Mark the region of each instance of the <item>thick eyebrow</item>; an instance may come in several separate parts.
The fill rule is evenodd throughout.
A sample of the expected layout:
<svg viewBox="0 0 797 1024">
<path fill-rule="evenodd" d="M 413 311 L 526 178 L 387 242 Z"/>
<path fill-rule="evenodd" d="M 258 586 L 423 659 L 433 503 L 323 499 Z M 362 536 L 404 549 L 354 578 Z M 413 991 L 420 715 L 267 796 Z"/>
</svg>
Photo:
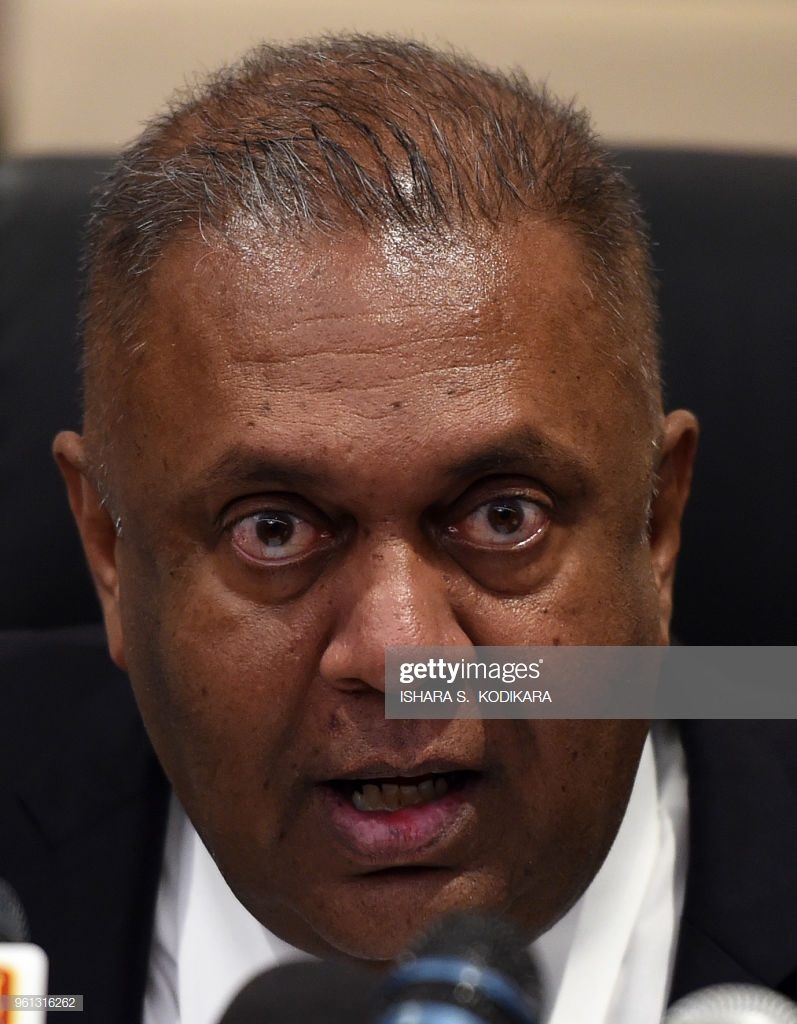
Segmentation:
<svg viewBox="0 0 797 1024">
<path fill-rule="evenodd" d="M 202 484 L 210 488 L 232 482 L 243 484 L 283 484 L 288 488 L 318 486 L 330 483 L 331 477 L 326 473 L 308 470 L 305 460 L 300 461 L 295 459 L 270 455 L 248 446 L 235 446 L 221 455 L 202 475 Z"/>
<path fill-rule="evenodd" d="M 519 467 L 539 467 L 542 471 L 553 474 L 569 488 L 578 493 L 583 493 L 590 489 L 592 478 L 588 463 L 576 452 L 531 428 L 524 428 L 519 430 L 514 430 L 501 437 L 491 441 L 489 445 L 454 465 L 447 471 L 452 478 L 472 478 L 491 473 L 506 472 Z"/>
<path fill-rule="evenodd" d="M 578 453 L 530 428 L 523 428 L 491 440 L 488 445 L 447 466 L 440 466 L 441 473 L 451 481 L 469 480 L 488 474 L 530 469 L 553 475 L 568 489 L 576 493 L 583 493 L 590 489 L 592 478 L 588 465 Z M 202 475 L 200 486 L 205 490 L 232 483 L 253 485 L 283 486 L 290 491 L 296 488 L 330 489 L 336 481 L 334 474 L 326 470 L 309 468 L 307 459 L 298 460 L 247 446 L 233 446 L 221 455 Z"/>
</svg>

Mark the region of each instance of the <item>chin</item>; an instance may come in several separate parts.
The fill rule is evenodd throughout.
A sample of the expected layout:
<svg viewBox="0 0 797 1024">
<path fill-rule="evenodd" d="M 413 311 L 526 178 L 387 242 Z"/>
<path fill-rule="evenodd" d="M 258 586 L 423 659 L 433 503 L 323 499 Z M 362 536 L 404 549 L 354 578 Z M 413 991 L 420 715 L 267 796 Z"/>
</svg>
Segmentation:
<svg viewBox="0 0 797 1024">
<path fill-rule="evenodd" d="M 335 916 L 322 920 L 305 917 L 315 933 L 316 941 L 304 945 L 308 952 L 323 956 L 339 956 L 360 961 L 390 962 L 410 948 L 438 918 L 454 911 L 469 910 L 493 911 L 515 917 L 504 887 L 473 873 L 460 874 L 446 869 L 397 869 L 377 872 L 351 880 L 323 902 L 335 908 Z M 517 923 L 527 927 L 528 923 L 516 918 Z"/>
</svg>

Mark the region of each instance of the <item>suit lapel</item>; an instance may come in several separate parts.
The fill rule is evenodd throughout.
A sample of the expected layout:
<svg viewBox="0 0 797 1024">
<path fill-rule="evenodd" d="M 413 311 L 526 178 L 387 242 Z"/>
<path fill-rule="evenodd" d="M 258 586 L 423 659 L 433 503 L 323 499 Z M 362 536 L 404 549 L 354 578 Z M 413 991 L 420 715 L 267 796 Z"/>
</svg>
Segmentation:
<svg viewBox="0 0 797 1024">
<path fill-rule="evenodd" d="M 797 730 L 792 722 L 698 721 L 681 723 L 681 734 L 688 765 L 690 813 L 689 858 L 686 893 L 671 995 L 672 1002 L 696 988 L 723 982 L 755 983 L 791 992 L 797 965 Z"/>
<path fill-rule="evenodd" d="M 14 778 L 13 825 L 8 847 L 0 841 L 1 870 L 17 888 L 30 921 L 32 940 L 43 946 L 50 959 L 50 991 L 84 994 L 86 1024 L 139 1024 L 164 837 L 168 787 L 149 745 L 125 676 L 111 665 L 101 639 L 80 640 L 56 634 L 2 665 L 14 704 L 22 709 L 15 743 L 20 749 L 10 759 L 27 770 Z M 34 761 L 24 742 L 25 733 L 36 755 Z"/>
</svg>

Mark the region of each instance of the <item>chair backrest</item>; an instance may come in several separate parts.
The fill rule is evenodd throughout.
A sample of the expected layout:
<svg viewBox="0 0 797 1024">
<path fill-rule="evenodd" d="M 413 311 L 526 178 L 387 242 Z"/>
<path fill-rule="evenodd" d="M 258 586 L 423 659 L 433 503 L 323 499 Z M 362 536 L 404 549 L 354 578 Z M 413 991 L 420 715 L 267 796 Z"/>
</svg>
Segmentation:
<svg viewBox="0 0 797 1024">
<path fill-rule="evenodd" d="M 626 150 L 619 153 L 641 195 L 655 240 L 654 260 L 660 276 L 664 365 L 668 405 L 691 407 L 700 417 L 703 432 L 693 499 L 687 515 L 676 593 L 675 629 L 684 643 L 781 644 L 793 642 L 797 617 L 797 533 L 794 511 L 797 494 L 793 472 L 797 451 L 797 158 L 660 150 Z M 91 189 L 110 163 L 105 157 L 8 160 L 0 164 L 0 469 L 4 529 L 0 534 L 0 628 L 58 626 L 97 620 L 98 609 L 49 448 L 56 430 L 79 425 L 77 310 L 79 245 Z"/>
<path fill-rule="evenodd" d="M 690 407 L 701 420 L 702 434 L 693 494 L 687 513 L 676 590 L 675 630 L 683 642 L 730 645 L 793 644 L 797 630 L 797 531 L 794 526 L 797 491 L 793 469 L 797 451 L 797 158 L 694 152 L 639 151 L 623 154 L 647 212 L 655 244 L 654 259 L 660 277 L 664 372 L 668 407 Z"/>
<path fill-rule="evenodd" d="M 50 454 L 51 439 L 60 428 L 80 428 L 77 321 L 79 286 L 79 255 L 91 190 L 111 163 L 107 158 L 63 158 L 7 160 L 0 164 L 0 475 L 3 489 L 0 503 L 4 528 L 0 533 L 0 628 L 41 628 L 97 621 L 99 610 L 59 475 Z"/>
</svg>

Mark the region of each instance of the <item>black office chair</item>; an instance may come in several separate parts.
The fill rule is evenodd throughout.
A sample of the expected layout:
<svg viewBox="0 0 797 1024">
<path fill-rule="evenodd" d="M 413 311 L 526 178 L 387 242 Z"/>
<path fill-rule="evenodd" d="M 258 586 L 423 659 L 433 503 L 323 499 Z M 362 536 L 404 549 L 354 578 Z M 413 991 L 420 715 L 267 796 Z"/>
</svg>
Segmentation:
<svg viewBox="0 0 797 1024">
<path fill-rule="evenodd" d="M 667 406 L 687 406 L 699 414 L 703 431 L 693 498 L 688 511 L 676 591 L 675 629 L 682 642 L 702 644 L 793 644 L 797 617 L 797 523 L 793 469 L 797 456 L 797 158 L 656 150 L 623 150 L 619 154 L 641 194 L 655 240 L 654 259 L 660 278 Z M 99 613 L 60 482 L 48 450 L 58 428 L 79 426 L 76 322 L 79 239 L 88 208 L 88 193 L 110 162 L 102 157 L 7 160 L 0 164 L 0 468 L 4 530 L 0 531 L 0 628 L 43 628 L 97 621 Z"/>
</svg>

